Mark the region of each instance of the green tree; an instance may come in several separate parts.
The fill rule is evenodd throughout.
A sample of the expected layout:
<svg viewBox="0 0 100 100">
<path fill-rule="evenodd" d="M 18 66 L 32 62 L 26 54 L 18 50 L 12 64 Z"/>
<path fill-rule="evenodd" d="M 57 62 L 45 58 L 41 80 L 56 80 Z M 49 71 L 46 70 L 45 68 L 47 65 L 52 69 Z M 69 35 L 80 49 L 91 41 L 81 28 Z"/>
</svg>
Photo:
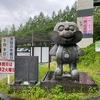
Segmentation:
<svg viewBox="0 0 100 100">
<path fill-rule="evenodd" d="M 63 21 L 63 13 L 61 9 L 58 11 L 58 17 L 57 15 L 58 18 L 59 23 L 61 21 Z"/>
<path fill-rule="evenodd" d="M 77 13 L 76 15 L 77 7 L 77 2 L 75 2 L 71 8 L 70 13 L 70 19 L 68 20 L 72 21 L 77 22 Z"/>
<path fill-rule="evenodd" d="M 2 30 L 0 28 L 0 36 L 2 36 Z"/>
<path fill-rule="evenodd" d="M 93 26 L 94 26 L 93 39 L 94 42 L 100 40 L 100 18 L 99 20 L 100 16 L 100 13 L 94 13 L 94 20 L 93 24 L 94 22 Z"/>
<path fill-rule="evenodd" d="M 9 35 L 9 31 L 8 28 L 4 28 L 2 31 L 2 36 L 8 36 Z"/>
<path fill-rule="evenodd" d="M 26 35 L 31 32 L 31 24 L 33 19 L 30 17 L 28 21 L 26 23 L 23 28 L 23 32 L 25 36 Z"/>
<path fill-rule="evenodd" d="M 23 24 L 21 23 L 17 30 L 16 35 L 16 36 L 20 37 L 18 36 L 22 36 L 23 33 L 24 35 L 23 30 Z"/>
<path fill-rule="evenodd" d="M 70 19 L 70 9 L 68 5 L 64 10 L 63 13 L 63 17 L 64 21 L 69 21 Z"/>
<path fill-rule="evenodd" d="M 14 24 L 13 24 L 10 30 L 9 35 L 11 35 L 15 36 L 16 34 L 16 29 Z"/>
<path fill-rule="evenodd" d="M 96 6 L 95 8 L 94 6 L 94 13 L 100 13 L 100 6 Z"/>
</svg>

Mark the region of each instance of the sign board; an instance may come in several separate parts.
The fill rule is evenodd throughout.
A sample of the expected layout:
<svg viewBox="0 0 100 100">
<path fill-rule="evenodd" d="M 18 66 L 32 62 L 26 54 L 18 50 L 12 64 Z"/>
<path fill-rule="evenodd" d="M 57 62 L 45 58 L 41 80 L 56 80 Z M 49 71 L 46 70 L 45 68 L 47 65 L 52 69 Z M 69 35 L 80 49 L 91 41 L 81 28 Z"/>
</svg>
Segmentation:
<svg viewBox="0 0 100 100">
<path fill-rule="evenodd" d="M 38 81 L 38 57 L 36 56 L 17 56 L 15 57 L 16 63 L 15 61 L 15 66 L 18 66 L 16 67 L 15 68 L 15 79 L 14 77 L 15 81 L 15 84 L 19 83 L 21 79 L 22 82 L 28 83 L 27 82 L 31 84 L 36 84 Z"/>
<path fill-rule="evenodd" d="M 100 52 L 100 41 L 96 41 L 95 44 L 95 50 L 96 52 Z"/>
<path fill-rule="evenodd" d="M 2 37 L 2 41 L 1 50 L 1 59 L 8 60 L 15 60 L 15 37 Z"/>
<path fill-rule="evenodd" d="M 11 37 L 13 36 L 9 37 L 2 37 L 2 39 L 1 44 L 2 42 L 1 47 L 1 54 L 0 67 L 0 73 L 14 73 L 15 63 L 14 59 L 15 61 L 15 37 Z"/>
<path fill-rule="evenodd" d="M 85 16 L 87 17 L 82 17 L 82 33 L 85 34 L 92 34 L 92 16 Z"/>
</svg>

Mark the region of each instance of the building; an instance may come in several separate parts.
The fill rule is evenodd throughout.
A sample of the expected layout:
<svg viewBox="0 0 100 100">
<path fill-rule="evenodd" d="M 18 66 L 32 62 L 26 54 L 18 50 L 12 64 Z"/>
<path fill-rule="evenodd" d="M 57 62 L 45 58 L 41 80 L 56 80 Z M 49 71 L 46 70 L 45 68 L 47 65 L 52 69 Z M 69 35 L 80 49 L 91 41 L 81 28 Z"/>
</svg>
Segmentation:
<svg viewBox="0 0 100 100">
<path fill-rule="evenodd" d="M 77 11 L 77 23 L 79 28 L 82 32 L 83 36 L 83 39 L 77 44 L 81 47 L 85 47 L 91 44 L 92 42 L 93 44 L 93 0 L 78 0 Z"/>
</svg>

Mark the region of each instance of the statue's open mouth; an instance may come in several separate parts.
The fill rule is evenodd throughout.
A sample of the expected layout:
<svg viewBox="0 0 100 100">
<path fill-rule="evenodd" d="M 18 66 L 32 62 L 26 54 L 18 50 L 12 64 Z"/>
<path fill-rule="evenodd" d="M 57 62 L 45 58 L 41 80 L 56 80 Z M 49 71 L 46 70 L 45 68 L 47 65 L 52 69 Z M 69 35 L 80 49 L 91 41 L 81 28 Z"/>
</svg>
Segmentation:
<svg viewBox="0 0 100 100">
<path fill-rule="evenodd" d="M 70 41 L 74 38 L 72 37 L 61 37 L 65 39 L 65 41 Z"/>
</svg>

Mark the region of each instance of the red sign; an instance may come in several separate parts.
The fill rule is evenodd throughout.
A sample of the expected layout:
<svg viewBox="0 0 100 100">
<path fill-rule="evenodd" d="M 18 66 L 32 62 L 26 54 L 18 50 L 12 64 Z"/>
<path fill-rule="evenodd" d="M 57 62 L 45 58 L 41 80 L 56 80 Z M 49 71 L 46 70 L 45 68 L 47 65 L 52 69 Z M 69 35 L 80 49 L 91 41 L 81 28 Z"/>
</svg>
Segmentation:
<svg viewBox="0 0 100 100">
<path fill-rule="evenodd" d="M 0 59 L 0 73 L 14 73 L 14 68 L 15 64 L 14 61 L 1 61 Z"/>
<path fill-rule="evenodd" d="M 14 68 L 8 68 L 0 67 L 0 73 L 14 73 Z"/>
</svg>

